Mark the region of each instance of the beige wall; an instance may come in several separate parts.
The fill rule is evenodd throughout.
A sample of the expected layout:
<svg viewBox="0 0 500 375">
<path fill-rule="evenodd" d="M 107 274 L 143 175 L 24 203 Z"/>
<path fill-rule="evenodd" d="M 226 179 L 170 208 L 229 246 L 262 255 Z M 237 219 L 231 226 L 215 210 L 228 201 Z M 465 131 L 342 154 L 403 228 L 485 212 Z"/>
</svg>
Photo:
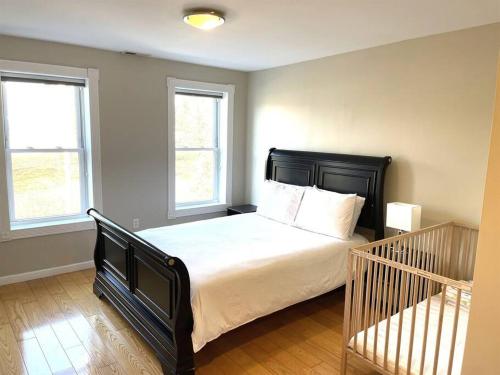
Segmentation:
<svg viewBox="0 0 500 375">
<path fill-rule="evenodd" d="M 489 374 L 498 374 L 500 370 L 500 357 L 499 353 L 500 343 L 500 301 L 499 297 L 500 285 L 499 269 L 500 261 L 500 57 L 499 59 L 497 77 L 496 105 L 490 147 L 483 208 L 475 270 L 472 305 L 462 375 Z"/>
<path fill-rule="evenodd" d="M 167 225 L 167 99 L 166 80 L 167 76 L 185 79 L 236 84 L 234 130 L 233 192 L 233 202 L 240 203 L 244 201 L 245 133 L 247 90 L 247 73 L 150 58 L 127 56 L 95 49 L 9 37 L 0 36 L 0 59 L 7 59 L 82 67 L 94 67 L 100 69 L 100 105 L 103 196 L 104 213 L 121 224 L 130 227 L 133 218 L 139 217 L 143 228 Z M 93 246 L 93 232 L 81 232 L 54 236 L 33 238 L 0 243 L 0 276 L 18 273 L 90 260 Z"/>
<path fill-rule="evenodd" d="M 269 147 L 384 156 L 392 155 L 394 162 L 388 169 L 386 195 L 388 202 L 397 200 L 422 204 L 424 224 L 452 219 L 474 224 L 479 224 L 482 203 L 493 102 L 497 52 L 500 45 L 500 23 L 487 26 L 418 39 L 258 72 L 250 73 L 249 86 L 247 158 L 247 198 L 254 202 L 258 201 L 259 185 L 264 177 L 264 165 Z"/>
</svg>

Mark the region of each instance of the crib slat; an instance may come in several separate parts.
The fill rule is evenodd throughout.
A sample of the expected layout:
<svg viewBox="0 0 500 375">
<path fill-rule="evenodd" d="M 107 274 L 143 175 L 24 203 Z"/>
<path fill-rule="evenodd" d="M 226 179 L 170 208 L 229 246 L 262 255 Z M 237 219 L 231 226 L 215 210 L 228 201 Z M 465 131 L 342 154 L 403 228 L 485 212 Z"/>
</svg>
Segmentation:
<svg viewBox="0 0 500 375">
<path fill-rule="evenodd" d="M 410 287 L 410 283 L 413 275 L 411 273 L 407 276 L 405 284 L 406 291 L 404 297 L 403 308 L 404 308 L 408 307 L 409 297 L 408 292 Z M 408 249 L 408 252 L 407 257 L 405 260 L 405 264 L 411 264 L 411 254 L 412 238 L 408 238 L 406 245 Z"/>
<path fill-rule="evenodd" d="M 360 332 L 362 329 L 363 304 L 363 297 L 365 290 L 365 272 L 367 259 L 362 258 L 361 261 L 361 267 L 359 279 L 360 288 L 360 292 L 358 296 L 357 306 L 358 306 L 357 318 L 356 327 L 356 332 Z"/>
<path fill-rule="evenodd" d="M 469 252 L 471 239 L 470 232 L 469 230 L 464 230 L 465 234 L 464 249 L 463 264 L 469 264 Z M 466 278 L 465 273 L 465 267 L 464 267 L 459 271 L 461 271 L 459 276 L 461 281 L 462 280 Z"/>
<path fill-rule="evenodd" d="M 406 291 L 406 286 L 407 272 L 403 271 L 401 278 L 401 288 L 399 298 L 399 316 L 397 341 L 396 352 L 395 367 L 395 371 L 396 375 L 399 374 L 399 364 L 401 344 L 402 329 L 403 325 L 404 315 L 404 305 L 403 307 Z"/>
<path fill-rule="evenodd" d="M 426 233 L 424 238 L 423 251 L 423 257 L 424 257 L 423 261 L 423 265 L 422 269 L 427 271 L 428 270 L 429 256 L 429 251 L 430 233 Z M 423 287 L 422 294 L 422 299 L 427 294 L 427 290 L 428 280 L 425 280 Z"/>
<path fill-rule="evenodd" d="M 373 361 L 377 364 L 377 356 L 378 336 L 378 332 L 380 317 L 381 302 L 382 280 L 382 269 L 384 272 L 384 274 L 387 274 L 387 268 L 384 264 L 379 264 L 379 271 L 380 269 L 377 290 L 376 304 L 375 323 L 374 333 L 373 356 Z"/>
<path fill-rule="evenodd" d="M 445 262 L 445 258 L 447 243 L 448 232 L 448 228 L 443 228 L 442 239 L 441 251 L 440 262 L 440 269 L 439 271 L 441 275 L 445 275 L 445 269 L 444 271 Z"/>
<path fill-rule="evenodd" d="M 453 241 L 454 227 L 452 226 L 447 228 L 447 237 L 446 246 L 445 259 L 444 274 L 448 277 L 450 277 L 450 272 L 451 254 Z"/>
<path fill-rule="evenodd" d="M 387 266 L 385 269 L 386 272 L 384 274 L 383 297 L 382 314 L 382 318 L 385 319 L 387 318 L 387 314 L 386 312 L 388 303 L 387 298 L 388 300 L 388 284 L 389 278 L 388 280 L 389 274 L 389 269 Z M 387 258 L 388 252 L 393 250 L 387 250 L 393 248 L 393 242 L 389 242 L 387 245 L 385 250 L 386 254 L 385 258 Z"/>
<path fill-rule="evenodd" d="M 375 321 L 375 313 L 377 305 L 376 304 L 377 291 L 378 291 L 377 287 L 377 283 L 379 278 L 379 276 L 378 272 L 380 267 L 380 263 L 378 262 L 373 262 L 373 275 L 372 282 L 371 305 L 371 315 L 369 323 L 371 325 L 373 325 Z"/>
<path fill-rule="evenodd" d="M 350 326 L 351 308 L 352 290 L 353 268 L 353 253 L 349 251 L 347 259 L 347 270 L 346 289 L 345 293 L 346 297 L 345 299 L 344 316 L 343 335 L 343 339 L 344 343 L 341 361 L 341 365 L 342 371 L 341 373 L 345 373 L 347 366 L 347 351 L 349 343 L 351 336 Z"/>
<path fill-rule="evenodd" d="M 457 293 L 456 303 L 454 317 L 452 334 L 451 339 L 450 355 L 449 356 L 448 370 L 447 375 L 451 375 L 453 366 L 454 353 L 456 341 L 456 339 L 458 324 L 460 310 L 461 296 L 462 290 L 458 288 Z"/>
<path fill-rule="evenodd" d="M 394 282 L 394 278 L 395 268 L 391 267 L 390 270 L 390 274 L 388 302 L 387 311 L 386 330 L 386 334 L 384 348 L 384 369 L 388 370 L 387 369 L 388 359 L 388 350 L 390 333 L 391 313 L 390 313 L 393 300 Z"/>
<path fill-rule="evenodd" d="M 433 371 L 433 375 L 437 374 L 437 370 L 439 359 L 440 345 L 441 341 L 442 327 L 443 323 L 444 311 L 446 300 L 446 295 L 447 285 L 445 284 L 444 283 L 442 291 L 440 307 L 438 324 L 438 328 L 436 340 L 436 346 L 434 358 Z"/>
<path fill-rule="evenodd" d="M 367 261 L 368 265 L 368 272 L 366 282 L 365 299 L 364 318 L 363 331 L 364 329 L 363 346 L 363 356 L 366 357 L 367 345 L 367 333 L 370 314 L 370 299 L 372 279 L 372 268 L 374 265 L 374 261 Z"/>
<path fill-rule="evenodd" d="M 376 286 L 377 272 L 378 262 L 374 261 L 371 261 L 372 265 L 372 270 L 371 287 L 371 291 L 369 295 L 369 305 L 368 326 L 372 326 L 374 321 L 375 311 L 375 300 Z"/>
<path fill-rule="evenodd" d="M 422 345 L 421 355 L 420 370 L 420 375 L 423 375 L 423 373 L 425 366 L 426 349 L 427 341 L 428 328 L 429 324 L 429 320 L 431 301 L 432 294 L 430 288 L 428 288 L 427 291 L 426 311 L 425 315 L 424 330 Z M 426 280 L 430 283 L 432 283 L 432 280 Z"/>
<path fill-rule="evenodd" d="M 429 268 L 428 271 L 432 273 L 435 273 L 435 264 L 437 256 L 437 245 L 436 247 L 438 235 L 438 231 L 436 230 L 431 232 L 431 241 L 430 245 L 431 251 L 431 256 L 429 264 Z M 437 284 L 433 284 L 434 288 L 433 286 L 432 293 L 434 294 L 435 292 L 435 288 L 439 286 Z"/>
<path fill-rule="evenodd" d="M 418 243 L 418 236 L 411 238 L 410 249 L 411 247 L 412 251 L 411 267 L 417 267 L 416 261 L 417 263 Z M 410 286 L 411 290 L 415 289 L 414 288 L 415 281 L 416 277 L 416 275 L 411 275 Z M 408 301 L 408 306 L 414 305 L 413 304 L 415 300 L 413 296 L 413 292 Z"/>
<path fill-rule="evenodd" d="M 407 371 L 407 375 L 411 375 L 411 367 L 413 352 L 414 335 L 418 301 L 416 300 L 418 292 L 418 285 L 420 281 L 420 277 L 415 276 L 412 293 L 413 297 L 412 317 L 411 324 L 410 332 L 409 347 L 408 354 Z"/>
<path fill-rule="evenodd" d="M 417 261 L 416 268 L 421 269 L 422 257 L 422 251 L 421 251 L 423 244 L 423 238 L 424 238 L 423 234 L 422 234 L 418 236 L 417 253 Z M 419 290 L 417 294 L 417 301 L 420 301 L 421 299 L 422 289 L 421 290 L 422 286 L 423 283 L 420 283 L 419 288 Z"/>
<path fill-rule="evenodd" d="M 390 313 L 395 314 L 398 307 L 397 304 L 399 299 L 398 297 L 400 277 L 401 271 L 397 270 L 395 274 L 396 279 L 395 282 L 395 289 L 394 293 L 396 297 L 393 301 L 392 308 Z M 397 249 L 396 254 L 397 252 L 396 260 L 399 264 L 403 262 L 403 254 L 405 251 L 405 244 L 406 238 L 399 241 L 398 241 L 397 245 Z"/>
<path fill-rule="evenodd" d="M 353 328 L 352 329 L 354 336 L 353 349 L 356 354 L 357 351 L 357 346 L 358 334 L 359 330 L 357 326 L 358 317 L 359 309 L 359 295 L 361 292 L 360 273 L 361 275 L 361 258 L 356 256 L 356 275 L 354 284 L 355 286 L 355 291 L 353 303 L 354 303 L 354 307 L 352 321 Z"/>
</svg>

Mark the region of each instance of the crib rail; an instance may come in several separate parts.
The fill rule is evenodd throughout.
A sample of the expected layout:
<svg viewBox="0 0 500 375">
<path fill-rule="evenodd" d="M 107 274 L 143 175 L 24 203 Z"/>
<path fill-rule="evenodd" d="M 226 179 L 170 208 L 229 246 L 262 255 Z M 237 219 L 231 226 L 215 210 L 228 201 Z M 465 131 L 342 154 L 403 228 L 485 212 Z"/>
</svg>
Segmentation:
<svg viewBox="0 0 500 375">
<path fill-rule="evenodd" d="M 360 246 L 349 251 L 344 322 L 344 351 L 342 360 L 343 372 L 345 374 L 348 355 L 360 358 L 380 372 L 388 374 L 460 374 L 462 349 L 456 354 L 457 338 L 461 342 L 465 334 L 472 283 L 464 280 L 472 280 L 478 231 L 463 225 L 450 222 Z"/>
</svg>

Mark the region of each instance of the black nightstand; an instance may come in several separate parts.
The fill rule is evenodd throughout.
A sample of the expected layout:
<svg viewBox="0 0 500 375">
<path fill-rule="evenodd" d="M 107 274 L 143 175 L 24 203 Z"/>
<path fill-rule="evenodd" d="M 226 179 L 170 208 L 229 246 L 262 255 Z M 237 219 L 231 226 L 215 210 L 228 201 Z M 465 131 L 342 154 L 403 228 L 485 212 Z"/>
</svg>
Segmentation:
<svg viewBox="0 0 500 375">
<path fill-rule="evenodd" d="M 234 206 L 230 207 L 227 208 L 227 214 L 228 216 L 240 214 L 256 212 L 257 208 L 257 206 L 249 204 L 245 204 L 245 205 Z"/>
</svg>

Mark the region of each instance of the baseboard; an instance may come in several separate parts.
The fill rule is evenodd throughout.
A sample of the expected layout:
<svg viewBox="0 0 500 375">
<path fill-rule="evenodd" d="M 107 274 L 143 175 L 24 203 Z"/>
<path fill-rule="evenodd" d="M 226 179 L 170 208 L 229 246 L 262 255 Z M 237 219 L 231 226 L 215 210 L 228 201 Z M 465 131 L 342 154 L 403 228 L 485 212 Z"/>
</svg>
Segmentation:
<svg viewBox="0 0 500 375">
<path fill-rule="evenodd" d="M 0 286 L 15 283 L 27 281 L 56 275 L 71 272 L 92 268 L 94 265 L 94 261 L 86 261 L 62 266 L 38 270 L 35 271 L 0 277 Z"/>
</svg>

